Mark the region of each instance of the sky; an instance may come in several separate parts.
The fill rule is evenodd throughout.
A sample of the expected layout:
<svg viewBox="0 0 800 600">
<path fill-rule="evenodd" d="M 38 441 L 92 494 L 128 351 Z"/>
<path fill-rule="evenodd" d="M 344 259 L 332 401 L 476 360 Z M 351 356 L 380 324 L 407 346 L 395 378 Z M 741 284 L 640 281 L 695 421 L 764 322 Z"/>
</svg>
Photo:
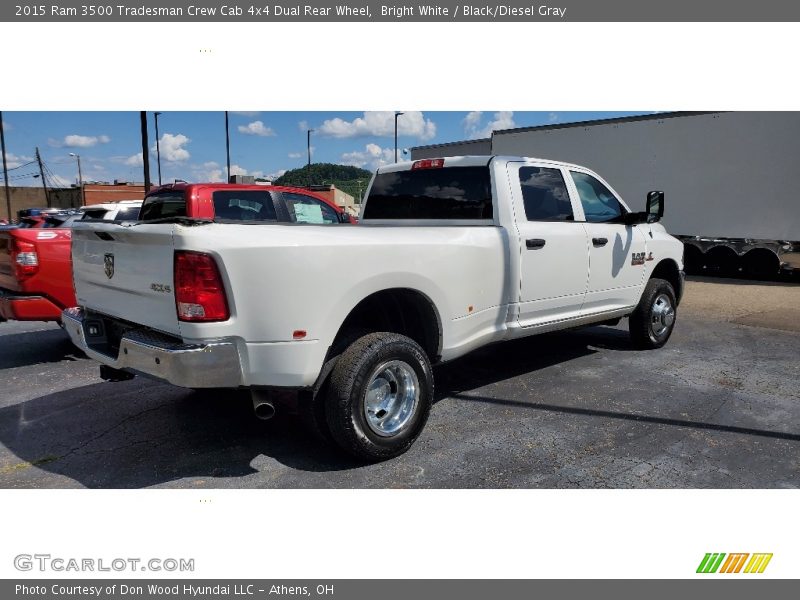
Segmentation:
<svg viewBox="0 0 800 600">
<path fill-rule="evenodd" d="M 3 117 L 10 185 L 41 186 L 34 157 L 37 146 L 44 163 L 47 183 L 50 187 L 68 186 L 78 182 L 77 154 L 80 158 L 83 181 L 144 181 L 139 112 L 6 112 Z M 370 170 L 394 161 L 394 113 L 390 111 L 344 112 L 253 112 L 229 112 L 231 173 L 269 178 L 277 177 L 287 170 L 307 164 L 307 130 L 311 128 L 312 161 L 354 165 Z M 180 179 L 192 182 L 226 180 L 225 112 L 195 112 L 162 112 L 158 118 L 162 183 Z M 641 114 L 643 112 L 615 112 L 405 111 L 398 118 L 398 156 L 403 160 L 402 148 L 488 137 L 493 130 Z M 158 183 L 154 113 L 147 112 L 151 181 Z"/>
</svg>

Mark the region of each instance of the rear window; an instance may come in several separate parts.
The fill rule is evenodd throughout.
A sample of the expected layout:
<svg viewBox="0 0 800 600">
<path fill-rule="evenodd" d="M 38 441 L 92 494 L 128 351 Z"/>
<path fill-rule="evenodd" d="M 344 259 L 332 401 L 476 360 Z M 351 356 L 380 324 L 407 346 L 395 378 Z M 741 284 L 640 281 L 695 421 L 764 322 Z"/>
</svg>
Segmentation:
<svg viewBox="0 0 800 600">
<path fill-rule="evenodd" d="M 145 200 L 140 213 L 140 220 L 151 220 L 174 217 L 181 217 L 186 216 L 186 202 L 183 192 L 169 192 L 148 196 Z"/>
<path fill-rule="evenodd" d="M 364 211 L 363 219 L 412 219 L 477 220 L 493 218 L 490 176 L 488 166 L 423 169 L 378 174 L 375 178 Z"/>
<path fill-rule="evenodd" d="M 265 191 L 233 191 L 217 191 L 213 193 L 213 199 L 215 214 L 215 220 L 224 221 L 276 221 L 277 219 L 275 207 L 270 193 Z"/>
</svg>

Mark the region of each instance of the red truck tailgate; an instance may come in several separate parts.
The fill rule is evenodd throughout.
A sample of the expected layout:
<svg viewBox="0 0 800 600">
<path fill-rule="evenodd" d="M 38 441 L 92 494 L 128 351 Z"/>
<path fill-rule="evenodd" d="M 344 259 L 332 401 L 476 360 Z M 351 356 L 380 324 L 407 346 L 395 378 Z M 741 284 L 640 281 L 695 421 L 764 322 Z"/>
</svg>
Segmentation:
<svg viewBox="0 0 800 600">
<path fill-rule="evenodd" d="M 74 296 L 72 287 L 70 250 L 71 238 L 71 230 L 66 228 L 40 229 L 29 228 L 0 231 L 0 288 L 16 292 L 45 295 L 59 301 L 64 307 L 74 305 Z"/>
</svg>

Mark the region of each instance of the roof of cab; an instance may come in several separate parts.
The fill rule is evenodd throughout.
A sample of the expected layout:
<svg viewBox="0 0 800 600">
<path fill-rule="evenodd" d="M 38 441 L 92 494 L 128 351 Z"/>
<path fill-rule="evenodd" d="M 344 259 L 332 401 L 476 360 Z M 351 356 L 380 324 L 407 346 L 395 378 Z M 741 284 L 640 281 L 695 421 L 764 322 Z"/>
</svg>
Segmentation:
<svg viewBox="0 0 800 600">
<path fill-rule="evenodd" d="M 446 167 L 455 167 L 488 166 L 492 161 L 515 162 L 525 162 L 532 161 L 550 164 L 556 166 L 585 168 L 582 166 L 566 162 L 543 158 L 500 155 L 468 155 L 466 156 L 450 156 L 439 158 L 428 158 L 411 161 L 405 161 L 382 166 L 377 169 L 377 173 L 385 173 L 410 170 L 414 164 L 424 161 L 439 160 L 443 160 Z"/>
</svg>

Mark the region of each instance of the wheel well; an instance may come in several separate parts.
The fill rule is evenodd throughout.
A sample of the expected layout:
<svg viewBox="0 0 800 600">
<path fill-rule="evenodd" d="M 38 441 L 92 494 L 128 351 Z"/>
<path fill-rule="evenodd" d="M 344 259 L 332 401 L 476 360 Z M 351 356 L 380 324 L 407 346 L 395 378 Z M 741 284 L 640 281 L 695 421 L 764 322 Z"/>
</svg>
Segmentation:
<svg viewBox="0 0 800 600">
<path fill-rule="evenodd" d="M 377 292 L 363 299 L 349 314 L 340 328 L 329 352 L 329 357 L 339 353 L 343 350 L 342 346 L 351 343 L 353 336 L 372 332 L 385 331 L 404 335 L 416 341 L 425 351 L 432 362 L 436 362 L 440 354 L 441 326 L 438 314 L 431 300 L 423 294 L 415 290 L 398 288 Z"/>
<path fill-rule="evenodd" d="M 716 245 L 707 250 L 706 255 L 707 259 L 706 264 L 712 271 L 716 271 L 723 275 L 731 275 L 737 273 L 740 267 L 740 259 L 735 249 L 725 245 Z"/>
<path fill-rule="evenodd" d="M 677 263 L 670 259 L 665 259 L 658 263 L 651 275 L 651 278 L 657 278 L 665 280 L 671 284 L 676 295 L 676 301 L 680 302 L 682 291 L 682 283 L 680 274 Z"/>
<path fill-rule="evenodd" d="M 745 253 L 742 257 L 742 265 L 745 273 L 751 276 L 768 277 L 774 277 L 780 273 L 781 261 L 778 255 L 773 251 L 767 248 L 754 248 Z"/>
</svg>

